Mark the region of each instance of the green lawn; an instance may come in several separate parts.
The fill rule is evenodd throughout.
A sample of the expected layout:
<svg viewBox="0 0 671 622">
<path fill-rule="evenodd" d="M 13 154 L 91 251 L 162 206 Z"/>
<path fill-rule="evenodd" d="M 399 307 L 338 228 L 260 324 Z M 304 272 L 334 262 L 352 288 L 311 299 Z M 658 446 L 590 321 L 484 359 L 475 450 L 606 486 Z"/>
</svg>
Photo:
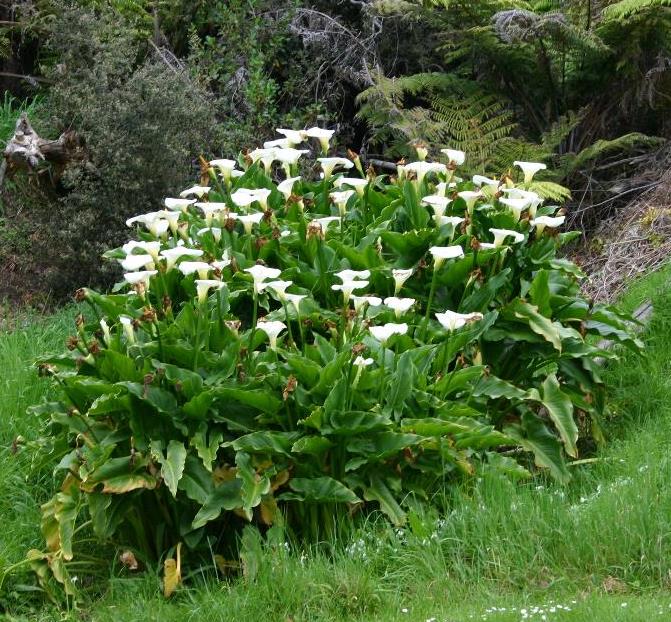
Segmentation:
<svg viewBox="0 0 671 622">
<path fill-rule="evenodd" d="M 161 596 L 158 569 L 152 567 L 132 577 L 122 568 L 113 549 L 97 549 L 82 574 L 102 576 L 70 610 L 58 610 L 33 589 L 34 581 L 23 565 L 7 575 L 0 599 L 11 620 L 83 619 L 88 620 L 251 620 L 284 621 L 393 620 L 451 622 L 474 620 L 625 621 L 671 619 L 671 424 L 670 379 L 671 357 L 671 294 L 666 293 L 671 271 L 667 269 L 634 285 L 622 304 L 631 309 L 648 296 L 655 304 L 654 320 L 645 335 L 649 350 L 645 359 L 626 356 L 604 373 L 612 388 L 612 418 L 605 424 L 612 438 L 593 460 L 572 468 L 574 480 L 565 488 L 542 478 L 518 484 L 485 472 L 478 480 L 444 493 L 450 511 L 445 515 L 415 515 L 408 530 L 396 531 L 377 519 L 359 527 L 348 541 L 329 543 L 304 552 L 280 545 L 266 547 L 259 558 L 256 579 L 251 583 L 238 577 L 218 578 L 213 569 L 190 568 L 188 556 L 183 561 L 186 586 L 168 602 Z M 25 416 L 25 407 L 37 401 L 47 386 L 36 378 L 29 362 L 41 352 L 61 349 L 76 311 L 69 309 L 52 318 L 30 318 L 25 329 L 0 335 L 0 462 L 1 570 L 22 561 L 28 548 L 41 546 L 38 504 L 49 497 L 52 485 L 50 470 L 39 464 L 40 453 L 11 452 L 15 436 L 33 437 L 40 423 Z"/>
</svg>

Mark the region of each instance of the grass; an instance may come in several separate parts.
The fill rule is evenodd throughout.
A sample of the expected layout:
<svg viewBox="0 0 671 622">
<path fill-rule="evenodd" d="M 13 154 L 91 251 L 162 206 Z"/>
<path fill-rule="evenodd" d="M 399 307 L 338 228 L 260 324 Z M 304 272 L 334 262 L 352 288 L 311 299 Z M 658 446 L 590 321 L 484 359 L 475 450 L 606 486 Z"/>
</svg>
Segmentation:
<svg viewBox="0 0 671 622">
<path fill-rule="evenodd" d="M 628 355 L 604 373 L 612 389 L 612 415 L 607 424 L 611 439 L 591 462 L 574 467 L 572 484 L 564 488 L 542 478 L 519 484 L 489 473 L 463 487 L 444 493 L 449 513 L 416 515 L 407 529 L 393 530 L 380 520 L 359 527 L 348 541 L 331 543 L 303 552 L 282 546 L 267 546 L 258 558 L 258 571 L 253 582 L 234 577 L 218 581 L 212 571 L 202 572 L 189 566 L 188 556 L 183 561 L 186 584 L 169 602 L 162 597 L 157 567 L 130 576 L 116 561 L 116 552 L 107 550 L 98 567 L 105 573 L 104 590 L 62 612 L 30 591 L 34 581 L 21 567 L 10 575 L 0 598 L 11 620 L 83 619 L 103 622 L 121 619 L 175 621 L 200 620 L 339 621 L 346 620 L 469 621 L 628 621 L 671 620 L 671 494 L 667 485 L 671 477 L 671 408 L 668 398 L 671 339 L 671 294 L 666 293 L 670 268 L 634 284 L 621 304 L 631 310 L 647 297 L 655 303 L 654 320 L 644 335 L 649 349 L 645 360 Z M 26 549 L 40 545 L 38 504 L 48 497 L 53 484 L 48 471 L 29 469 L 29 453 L 10 451 L 15 435 L 34 436 L 38 425 L 22 413 L 48 389 L 28 366 L 37 353 L 61 349 L 75 312 L 69 308 L 51 319 L 27 318 L 25 329 L 0 334 L 1 395 L 0 436 L 4 448 L 0 456 L 0 511 L 5 528 L 0 535 L 0 563 L 5 568 L 23 559 Z"/>
</svg>

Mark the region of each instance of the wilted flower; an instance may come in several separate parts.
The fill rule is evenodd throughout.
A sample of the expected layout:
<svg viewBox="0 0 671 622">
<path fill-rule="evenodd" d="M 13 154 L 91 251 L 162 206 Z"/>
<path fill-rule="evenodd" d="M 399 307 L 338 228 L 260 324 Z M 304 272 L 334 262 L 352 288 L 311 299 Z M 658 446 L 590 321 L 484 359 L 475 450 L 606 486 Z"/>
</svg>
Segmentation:
<svg viewBox="0 0 671 622">
<path fill-rule="evenodd" d="M 554 228 L 560 227 L 565 221 L 565 216 L 552 217 L 548 216 L 540 216 L 534 220 L 532 220 L 530 224 L 536 227 L 537 235 L 541 235 L 545 227 Z"/>
<path fill-rule="evenodd" d="M 373 337 L 377 340 L 384 346 L 385 346 L 390 337 L 396 334 L 403 335 L 407 333 L 408 329 L 408 325 L 405 323 L 400 324 L 394 323 L 388 323 L 381 326 L 372 326 L 368 328 Z"/>
<path fill-rule="evenodd" d="M 289 177 L 281 182 L 277 187 L 278 191 L 284 195 L 286 201 L 289 199 L 293 191 L 293 187 L 296 181 L 301 179 L 300 175 L 296 177 Z"/>
<path fill-rule="evenodd" d="M 317 159 L 321 166 L 324 173 L 324 179 L 327 180 L 332 176 L 333 170 L 337 167 L 343 167 L 350 170 L 354 165 L 350 160 L 340 157 L 322 157 Z"/>
<path fill-rule="evenodd" d="M 450 246 L 442 247 L 434 246 L 429 249 L 430 252 L 433 256 L 435 264 L 435 269 L 438 269 L 446 259 L 464 258 L 464 252 L 461 246 L 457 245 L 455 246 Z"/>
<path fill-rule="evenodd" d="M 430 195 L 422 198 L 422 203 L 423 203 L 431 206 L 434 212 L 434 221 L 438 224 L 448 206 L 452 201 L 444 196 L 436 195 Z"/>
<path fill-rule="evenodd" d="M 512 164 L 521 168 L 524 174 L 524 184 L 530 184 L 534 176 L 538 171 L 546 169 L 548 167 L 543 163 L 516 161 Z"/>
<path fill-rule="evenodd" d="M 346 207 L 347 203 L 351 196 L 355 194 L 355 190 L 347 190 L 345 191 L 335 192 L 331 192 L 329 195 L 337 207 L 341 217 L 344 217 L 346 213 Z"/>
<path fill-rule="evenodd" d="M 459 150 L 451 149 L 441 149 L 440 152 L 446 155 L 450 163 L 458 166 L 462 165 L 465 161 L 466 156 L 464 152 Z"/>
<path fill-rule="evenodd" d="M 190 196 L 196 196 L 199 198 L 201 198 L 209 193 L 211 187 L 205 186 L 195 185 L 190 188 L 185 190 L 180 193 L 180 197 L 183 198 Z"/>
<path fill-rule="evenodd" d="M 396 318 L 399 318 L 401 314 L 406 312 L 415 304 L 416 300 L 413 298 L 408 298 L 388 297 L 384 299 L 384 304 L 395 311 Z"/>
<path fill-rule="evenodd" d="M 197 290 L 198 302 L 202 304 L 207 300 L 208 295 L 210 288 L 218 288 L 223 287 L 224 283 L 218 280 L 206 279 L 196 279 L 195 282 Z"/>
<path fill-rule="evenodd" d="M 164 198 L 164 206 L 171 210 L 175 210 L 186 213 L 188 206 L 196 203 L 197 199 L 173 198 Z"/>
<path fill-rule="evenodd" d="M 500 229 L 494 228 L 490 228 L 489 231 L 495 236 L 494 243 L 494 247 L 497 248 L 501 247 L 504 243 L 507 237 L 513 237 L 513 243 L 520 243 L 524 241 L 526 237 L 522 233 L 512 230 Z"/>
<path fill-rule="evenodd" d="M 260 265 L 261 264 L 256 264 L 250 268 L 245 269 L 246 272 L 252 275 L 254 283 L 254 291 L 257 295 L 262 290 L 261 285 L 266 279 L 276 279 L 281 275 L 281 270 Z"/>
<path fill-rule="evenodd" d="M 184 256 L 199 257 L 203 255 L 203 250 L 191 248 L 184 246 L 176 246 L 176 247 L 163 250 L 160 254 L 162 257 L 166 259 L 166 269 L 171 270 L 179 258 Z"/>
<path fill-rule="evenodd" d="M 403 286 L 413 273 L 413 269 L 393 269 L 392 273 L 395 283 L 395 289 L 394 294 L 397 295 L 400 291 Z"/>
<path fill-rule="evenodd" d="M 483 315 L 477 312 L 465 314 L 461 314 L 447 310 L 443 313 L 435 313 L 435 316 L 444 328 L 450 331 L 453 331 L 462 327 L 468 322 L 478 321 L 482 319 Z"/>
<path fill-rule="evenodd" d="M 323 129 L 318 127 L 313 127 L 305 130 L 304 135 L 308 137 L 317 138 L 321 144 L 322 153 L 326 154 L 328 152 L 330 145 L 330 140 L 334 134 L 334 130 Z"/>
<path fill-rule="evenodd" d="M 271 349 L 276 350 L 277 348 L 277 339 L 280 333 L 287 328 L 283 322 L 279 321 L 267 321 L 258 323 L 258 328 L 266 333 L 269 338 L 270 342 Z"/>
<path fill-rule="evenodd" d="M 207 280 L 211 267 L 208 263 L 201 261 L 185 261 L 180 263 L 178 267 L 182 274 L 186 276 L 197 272 L 201 280 Z"/>
</svg>

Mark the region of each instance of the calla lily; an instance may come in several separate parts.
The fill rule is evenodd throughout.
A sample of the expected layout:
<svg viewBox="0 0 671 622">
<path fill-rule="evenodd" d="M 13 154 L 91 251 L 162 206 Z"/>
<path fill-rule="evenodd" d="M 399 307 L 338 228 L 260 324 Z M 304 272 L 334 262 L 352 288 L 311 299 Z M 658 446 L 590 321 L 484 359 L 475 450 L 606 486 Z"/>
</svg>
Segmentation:
<svg viewBox="0 0 671 622">
<path fill-rule="evenodd" d="M 467 211 L 469 215 L 473 214 L 474 207 L 477 200 L 482 197 L 482 193 L 479 191 L 461 191 L 457 195 L 465 201 L 467 206 Z"/>
<path fill-rule="evenodd" d="M 211 225 L 212 222 L 215 216 L 219 217 L 220 214 L 228 209 L 226 203 L 206 202 L 198 202 L 194 204 L 203 212 L 207 226 Z"/>
<path fill-rule="evenodd" d="M 305 136 L 318 139 L 320 143 L 322 151 L 325 155 L 328 151 L 330 146 L 330 141 L 334 133 L 334 130 L 330 130 L 317 127 L 313 127 L 305 130 L 304 134 Z"/>
<path fill-rule="evenodd" d="M 260 223 L 264 216 L 264 212 L 259 212 L 251 214 L 243 215 L 238 215 L 237 218 L 243 225 L 246 234 L 249 235 L 251 234 L 253 225 Z"/>
<path fill-rule="evenodd" d="M 142 268 L 148 270 L 152 270 L 154 267 L 154 260 L 152 256 L 148 254 L 140 255 L 136 255 L 130 254 L 124 259 L 120 261 L 122 268 L 126 271 L 136 271 Z"/>
<path fill-rule="evenodd" d="M 399 182 L 405 179 L 406 175 L 406 168 L 405 164 L 398 163 L 396 167 L 397 171 L 397 178 Z"/>
<path fill-rule="evenodd" d="M 198 301 L 200 304 L 204 303 L 207 299 L 209 292 L 210 288 L 221 288 L 225 284 L 219 280 L 205 279 L 196 279 L 195 281 L 197 292 Z"/>
<path fill-rule="evenodd" d="M 284 195 L 286 201 L 289 199 L 293 191 L 293 187 L 296 181 L 301 179 L 300 175 L 296 177 L 289 177 L 280 183 L 277 187 L 278 191 Z"/>
<path fill-rule="evenodd" d="M 501 247 L 504 243 L 506 238 L 511 237 L 513 238 L 513 243 L 519 243 L 524 242 L 525 238 L 524 234 L 513 230 L 500 229 L 494 228 L 490 228 L 489 231 L 495 236 L 494 243 L 494 247 L 497 248 Z"/>
<path fill-rule="evenodd" d="M 437 173 L 446 174 L 447 168 L 443 163 L 429 163 L 419 161 L 421 162 L 413 162 L 409 164 L 406 164 L 404 169 L 406 176 L 408 172 L 415 173 L 420 184 L 428 173 Z"/>
<path fill-rule="evenodd" d="M 422 198 L 422 203 L 431 206 L 434 212 L 434 221 L 438 224 L 448 206 L 452 201 L 444 196 L 436 195 L 430 195 Z"/>
<path fill-rule="evenodd" d="M 284 136 L 289 143 L 292 148 L 301 143 L 305 141 L 305 132 L 291 129 L 282 129 L 278 128 L 276 131 Z"/>
<path fill-rule="evenodd" d="M 291 147 L 284 147 L 282 148 L 277 148 L 275 154 L 275 158 L 284 165 L 289 166 L 297 164 L 301 156 L 302 156 L 311 152 L 306 149 L 295 149 Z"/>
<path fill-rule="evenodd" d="M 546 227 L 551 228 L 555 228 L 559 227 L 564 224 L 565 220 L 565 216 L 552 217 L 548 216 L 540 216 L 534 220 L 532 220 L 530 224 L 536 227 L 537 235 L 540 235 Z"/>
<path fill-rule="evenodd" d="M 481 250 L 493 250 L 497 248 L 499 248 L 493 243 L 479 242 L 478 247 Z"/>
<path fill-rule="evenodd" d="M 261 161 L 262 164 L 266 173 L 269 173 L 276 158 L 276 147 L 270 147 L 272 148 L 255 149 L 248 154 L 254 163 Z"/>
<path fill-rule="evenodd" d="M 443 313 L 436 313 L 435 316 L 444 328 L 450 331 L 456 330 L 462 327 L 469 322 L 478 321 L 482 319 L 483 315 L 477 312 L 465 314 L 456 313 L 449 310 L 447 310 Z"/>
<path fill-rule="evenodd" d="M 170 226 L 170 222 L 164 219 L 161 219 L 146 223 L 148 230 L 156 237 L 160 237 L 164 236 L 167 232 Z"/>
<path fill-rule="evenodd" d="M 313 224 L 318 225 L 321 230 L 325 232 L 328 228 L 330 224 L 337 222 L 341 222 L 339 217 L 332 216 L 330 217 L 324 217 L 315 219 L 310 223 Z"/>
<path fill-rule="evenodd" d="M 282 303 L 286 301 L 286 289 L 293 284 L 293 281 L 277 280 L 264 283 L 260 284 L 265 288 L 271 289 L 279 299 Z"/>
<path fill-rule="evenodd" d="M 455 246 L 450 246 L 442 247 L 434 246 L 429 249 L 430 252 L 433 256 L 436 269 L 440 268 L 444 261 L 448 259 L 464 258 L 464 252 L 461 246 L 457 245 Z"/>
<path fill-rule="evenodd" d="M 158 273 L 157 270 L 146 270 L 144 271 L 130 272 L 124 273 L 124 278 L 126 282 L 132 285 L 140 285 L 144 286 L 144 288 L 148 287 L 150 278 Z"/>
<path fill-rule="evenodd" d="M 543 170 L 547 168 L 546 164 L 533 162 L 516 161 L 512 164 L 521 168 L 524 174 L 524 184 L 530 184 L 534 176 L 538 171 Z"/>
<path fill-rule="evenodd" d="M 283 322 L 279 321 L 266 321 L 264 322 L 259 322 L 257 326 L 258 328 L 266 333 L 269 338 L 270 342 L 270 346 L 272 350 L 277 350 L 277 339 L 280 333 L 287 328 Z"/>
<path fill-rule="evenodd" d="M 178 267 L 183 275 L 187 276 L 196 272 L 201 280 L 207 280 L 211 267 L 208 263 L 201 261 L 185 261 L 180 263 Z"/>
<path fill-rule="evenodd" d="M 371 365 L 374 363 L 374 359 L 370 358 L 365 358 L 365 359 L 361 356 L 356 356 L 358 357 L 354 360 L 353 365 L 357 367 L 366 367 Z"/>
<path fill-rule="evenodd" d="M 394 323 L 388 323 L 381 326 L 370 326 L 369 330 L 373 337 L 377 340 L 384 346 L 393 335 L 403 335 L 407 333 L 408 329 L 408 325 L 405 323 L 400 324 Z"/>
<path fill-rule="evenodd" d="M 352 295 L 350 299 L 351 299 L 354 305 L 354 308 L 357 313 L 359 312 L 367 305 L 374 307 L 380 306 L 382 303 L 382 299 L 378 297 L 374 296 L 358 296 Z"/>
<path fill-rule="evenodd" d="M 362 289 L 368 287 L 370 281 L 363 281 L 349 280 L 342 283 L 343 284 L 338 284 L 332 285 L 332 290 L 337 291 L 342 291 L 344 299 L 344 304 L 347 305 L 353 292 L 358 289 Z"/>
<path fill-rule="evenodd" d="M 500 198 L 499 202 L 509 208 L 509 209 L 517 223 L 520 220 L 522 211 L 528 207 L 529 203 L 528 199 L 524 198 Z"/>
<path fill-rule="evenodd" d="M 241 188 L 231 195 L 231 200 L 239 207 L 245 207 L 250 205 L 257 200 L 265 212 L 267 208 L 267 200 L 271 193 L 271 190 L 264 188 L 253 189 Z"/>
<path fill-rule="evenodd" d="M 534 218 L 538 207 L 544 200 L 536 193 L 518 188 L 502 188 L 502 192 L 506 193 L 507 197 L 511 199 L 525 199 L 528 203 L 528 210 L 531 217 Z"/>
<path fill-rule="evenodd" d="M 451 225 L 455 228 L 466 220 L 462 217 L 452 216 L 442 216 L 440 220 L 440 225 Z"/>
<path fill-rule="evenodd" d="M 339 188 L 344 185 L 352 187 L 356 192 L 359 197 L 363 197 L 366 188 L 369 182 L 368 179 L 358 178 L 342 177 L 338 177 L 334 182 L 334 187 Z"/>
<path fill-rule="evenodd" d="M 186 213 L 189 205 L 196 203 L 197 199 L 173 198 L 164 198 L 164 206 L 170 210 Z"/>
<path fill-rule="evenodd" d="M 338 278 L 343 282 L 348 281 L 359 279 L 370 279 L 370 270 L 357 271 L 348 269 L 346 269 L 334 274 Z"/>
<path fill-rule="evenodd" d="M 144 224 L 145 226 L 154 221 L 161 219 L 164 213 L 161 209 L 161 211 L 150 212 L 148 213 L 132 217 L 126 220 L 126 226 L 131 227 L 136 223 Z"/>
<path fill-rule="evenodd" d="M 413 298 L 408 298 L 388 297 L 384 299 L 384 304 L 388 307 L 394 310 L 396 317 L 399 318 L 401 314 L 407 312 L 415 304 L 416 300 Z"/>
<path fill-rule="evenodd" d="M 103 335 L 103 340 L 106 346 L 110 347 L 109 346 L 111 342 L 111 336 L 109 327 L 107 323 L 104 318 L 99 322 Z"/>
<path fill-rule="evenodd" d="M 263 145 L 264 149 L 279 148 L 284 148 L 291 147 L 289 141 L 285 138 L 281 138 L 273 140 L 264 142 Z"/>
<path fill-rule="evenodd" d="M 307 297 L 306 295 L 287 293 L 285 293 L 285 298 L 288 303 L 292 304 L 297 314 L 301 313 L 300 312 L 300 303 L 303 299 Z"/>
<path fill-rule="evenodd" d="M 135 337 L 133 325 L 133 321 L 131 317 L 124 315 L 119 315 L 119 321 L 121 322 L 128 344 L 135 344 Z"/>
<path fill-rule="evenodd" d="M 221 260 L 213 261 L 209 264 L 214 268 L 221 271 L 228 267 L 232 262 L 228 257 L 226 253 L 225 253 Z"/>
<path fill-rule="evenodd" d="M 180 193 L 180 198 L 185 198 L 189 196 L 196 196 L 199 198 L 201 198 L 209 193 L 211 187 L 205 186 L 195 185 L 190 188 L 185 190 Z"/>
<path fill-rule="evenodd" d="M 350 160 L 340 157 L 322 157 L 317 159 L 321 166 L 324 173 L 324 179 L 327 180 L 331 177 L 335 168 L 340 167 L 350 169 L 355 165 Z"/>
<path fill-rule="evenodd" d="M 345 216 L 346 212 L 346 206 L 349 199 L 355 194 L 355 190 L 345 190 L 347 191 L 331 192 L 329 196 L 335 204 L 338 209 L 341 218 Z"/>
<path fill-rule="evenodd" d="M 168 221 L 170 230 L 173 234 L 177 233 L 180 215 L 180 212 L 164 210 L 163 217 Z"/>
<path fill-rule="evenodd" d="M 485 176 L 479 175 L 474 175 L 472 179 L 473 182 L 476 186 L 481 187 L 484 185 L 489 186 L 497 189 L 500 184 L 499 180 L 489 178 Z"/>
<path fill-rule="evenodd" d="M 206 227 L 198 230 L 197 235 L 202 236 L 207 233 L 211 233 L 214 239 L 217 244 L 220 240 L 222 235 L 222 229 L 218 227 Z"/>
<path fill-rule="evenodd" d="M 178 258 L 185 256 L 194 257 L 198 257 L 202 256 L 204 251 L 183 246 L 177 246 L 175 247 L 161 251 L 160 256 L 166 259 L 166 270 L 172 270 Z"/>
<path fill-rule="evenodd" d="M 150 255 L 157 262 L 161 246 L 161 242 L 157 241 L 131 241 L 123 245 L 122 249 L 127 255 L 131 254 L 133 250 L 138 249 L 145 251 L 145 253 Z"/>
<path fill-rule="evenodd" d="M 394 294 L 397 295 L 405 283 L 412 275 L 414 271 L 413 269 L 393 269 L 392 273 L 395 283 L 395 287 Z"/>
<path fill-rule="evenodd" d="M 229 159 L 216 159 L 209 162 L 210 166 L 218 168 L 222 176 L 228 184 L 229 180 L 230 181 L 232 173 L 236 169 L 237 163 L 235 160 Z"/>
<path fill-rule="evenodd" d="M 462 165 L 465 161 L 466 155 L 463 151 L 452 149 L 441 149 L 440 152 L 446 155 L 450 163 L 458 166 Z"/>
<path fill-rule="evenodd" d="M 261 264 L 256 264 L 250 268 L 245 269 L 245 272 L 249 273 L 253 277 L 254 285 L 254 293 L 259 294 L 262 289 L 260 286 L 266 279 L 276 279 L 281 275 L 281 270 L 260 265 Z"/>
</svg>

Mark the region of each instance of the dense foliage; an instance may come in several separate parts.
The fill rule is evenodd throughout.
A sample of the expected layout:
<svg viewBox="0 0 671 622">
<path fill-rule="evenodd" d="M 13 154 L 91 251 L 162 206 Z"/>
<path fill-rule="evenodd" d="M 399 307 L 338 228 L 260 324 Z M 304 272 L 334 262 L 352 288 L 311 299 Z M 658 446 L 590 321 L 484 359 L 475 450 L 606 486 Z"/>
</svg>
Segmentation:
<svg viewBox="0 0 671 622">
<path fill-rule="evenodd" d="M 599 377 L 599 360 L 616 356 L 596 342 L 603 336 L 637 350 L 623 315 L 579 296 L 580 269 L 556 253 L 573 235 L 557 232 L 564 219 L 556 205 L 544 205 L 533 176 L 543 165 L 521 162 L 522 175 L 462 180 L 454 172 L 465 161 L 463 152 L 447 150 L 431 163 L 421 148 L 418 161 L 399 167 L 395 178 L 363 170 L 359 159 L 320 157 L 321 180 L 295 176 L 306 152 L 295 148 L 308 138 L 317 139 L 326 157 L 332 132 L 315 128 L 304 132 L 282 131 L 287 140 L 277 146 L 255 150 L 246 158 L 210 162 L 207 186 L 197 185 L 166 201 L 164 209 L 128 219 L 138 238 L 106 254 L 121 264 L 125 276 L 109 295 L 82 289 L 77 296 L 84 306 L 66 354 L 44 358 L 38 368 L 56 381 L 61 397 L 32 409 L 49 424 L 39 446 L 53 458 L 62 482 L 59 492 L 42 508 L 47 551 L 29 554 L 42 578 L 48 569 L 72 591 L 67 567 L 76 552 L 79 526 L 88 524 L 98 538 L 129 547 L 142 560 L 157 558 L 183 543 L 191 549 L 230 555 L 242 524 L 282 525 L 297 537 L 316 538 L 329 533 L 346 515 L 380 509 L 394 524 L 404 524 L 408 509 L 431 501 L 446 485 L 486 468 L 524 479 L 536 464 L 562 483 L 570 477 L 565 462 L 600 436 L 600 418 L 604 411 L 604 388 Z M 166 562 L 166 590 L 179 579 L 174 560 Z"/>
</svg>

